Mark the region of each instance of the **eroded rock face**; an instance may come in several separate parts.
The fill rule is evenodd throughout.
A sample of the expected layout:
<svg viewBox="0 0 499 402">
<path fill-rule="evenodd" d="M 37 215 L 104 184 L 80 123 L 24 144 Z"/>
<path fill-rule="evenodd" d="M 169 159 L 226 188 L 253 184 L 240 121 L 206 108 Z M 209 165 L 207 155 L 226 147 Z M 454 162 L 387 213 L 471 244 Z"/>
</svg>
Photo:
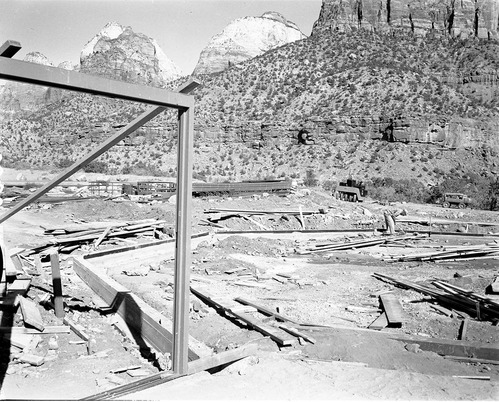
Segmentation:
<svg viewBox="0 0 499 402">
<path fill-rule="evenodd" d="M 483 0 L 479 1 L 467 0 L 345 0 L 323 0 L 322 8 L 319 17 L 314 26 L 313 33 L 324 29 L 344 31 L 359 28 L 371 29 L 381 31 L 395 29 L 403 29 L 418 35 L 424 36 L 430 32 L 464 38 L 475 36 L 481 38 L 498 39 L 499 0 Z"/>
<path fill-rule="evenodd" d="M 259 17 L 247 17 L 234 20 L 220 33 L 214 36 L 202 52 L 194 71 L 194 75 L 220 72 L 231 66 L 253 58 L 275 48 L 306 37 L 297 26 L 278 13 L 274 12 L 268 12 Z"/>
<path fill-rule="evenodd" d="M 89 74 L 102 76 L 117 80 L 159 87 L 163 87 L 166 83 L 182 76 L 182 72 L 163 52 L 156 41 L 143 34 L 134 32 L 131 27 L 125 27 L 115 23 L 109 23 L 93 38 L 86 44 L 81 53 L 80 58 L 81 71 Z"/>
<path fill-rule="evenodd" d="M 19 111 L 33 111 L 58 99 L 62 95 L 60 90 L 56 93 L 45 87 L 9 81 L 0 87 L 0 119 L 8 117 Z M 54 66 L 52 62 L 45 56 L 38 52 L 31 52 L 25 56 L 24 61 L 50 66 Z"/>
</svg>

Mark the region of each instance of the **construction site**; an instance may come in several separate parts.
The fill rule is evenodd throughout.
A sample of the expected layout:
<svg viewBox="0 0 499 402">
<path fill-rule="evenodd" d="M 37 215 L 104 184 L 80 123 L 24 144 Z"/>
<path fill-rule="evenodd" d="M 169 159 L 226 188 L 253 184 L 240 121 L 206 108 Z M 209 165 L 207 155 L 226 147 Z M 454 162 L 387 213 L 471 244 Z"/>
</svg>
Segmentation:
<svg viewBox="0 0 499 402">
<path fill-rule="evenodd" d="M 361 195 L 335 197 L 333 193 L 289 182 L 224 184 L 217 187 L 192 182 L 193 100 L 189 92 L 199 84 L 193 79 L 173 92 L 143 86 L 139 96 L 138 86 L 14 60 L 16 43 L 6 43 L 0 50 L 0 78 L 152 104 L 151 108 L 71 166 L 25 194 L 18 190 L 4 207 L 0 219 L 4 234 L 3 254 L 0 395 L 2 399 L 72 399 L 95 400 L 122 399 L 281 399 L 496 400 L 499 395 L 499 270 L 499 236 L 497 212 L 408 203 L 386 203 Z M 63 187 L 80 169 L 168 107 L 178 112 L 178 176 L 171 187 L 149 185 L 144 194 L 138 194 L 139 186 L 98 191 L 84 185 L 87 197 L 78 188 L 65 200 Z M 386 213 L 394 213 L 393 232 L 387 227 Z"/>
</svg>

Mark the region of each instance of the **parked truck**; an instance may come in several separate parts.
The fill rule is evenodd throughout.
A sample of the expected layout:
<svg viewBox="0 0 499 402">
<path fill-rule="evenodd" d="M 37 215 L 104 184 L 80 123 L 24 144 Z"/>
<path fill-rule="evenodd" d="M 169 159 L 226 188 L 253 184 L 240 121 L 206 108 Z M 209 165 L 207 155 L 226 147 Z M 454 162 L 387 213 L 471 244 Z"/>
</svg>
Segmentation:
<svg viewBox="0 0 499 402">
<path fill-rule="evenodd" d="M 444 208 L 448 208 L 452 206 L 456 206 L 461 209 L 464 209 L 472 203 L 472 199 L 465 194 L 461 193 L 444 193 L 443 198 L 442 205 Z"/>
<path fill-rule="evenodd" d="M 348 178 L 346 182 L 340 182 L 335 191 L 336 198 L 347 201 L 356 202 L 362 202 L 367 195 L 367 191 L 364 184 L 360 181 L 349 179 Z"/>
</svg>

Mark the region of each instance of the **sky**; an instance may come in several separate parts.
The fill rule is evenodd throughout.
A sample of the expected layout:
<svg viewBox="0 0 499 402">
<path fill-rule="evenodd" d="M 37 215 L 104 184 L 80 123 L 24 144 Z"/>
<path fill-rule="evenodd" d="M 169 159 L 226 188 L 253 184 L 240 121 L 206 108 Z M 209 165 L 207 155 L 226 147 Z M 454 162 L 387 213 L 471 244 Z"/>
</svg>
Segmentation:
<svg viewBox="0 0 499 402">
<path fill-rule="evenodd" d="M 322 0 L 251 0 L 247 1 L 241 0 L 1 0 L 0 27 L 0 44 L 7 40 L 15 40 L 21 43 L 22 49 L 14 58 L 22 60 L 28 52 L 38 51 L 43 54 L 56 66 L 65 60 L 78 65 L 81 49 L 109 22 L 116 22 L 125 26 L 131 26 L 134 32 L 142 33 L 156 40 L 164 52 L 185 74 L 189 74 L 194 70 L 202 50 L 213 36 L 219 33 L 233 20 L 248 16 L 259 16 L 268 11 L 276 11 L 298 26 L 305 35 L 310 35 L 314 23 L 319 16 Z"/>
</svg>

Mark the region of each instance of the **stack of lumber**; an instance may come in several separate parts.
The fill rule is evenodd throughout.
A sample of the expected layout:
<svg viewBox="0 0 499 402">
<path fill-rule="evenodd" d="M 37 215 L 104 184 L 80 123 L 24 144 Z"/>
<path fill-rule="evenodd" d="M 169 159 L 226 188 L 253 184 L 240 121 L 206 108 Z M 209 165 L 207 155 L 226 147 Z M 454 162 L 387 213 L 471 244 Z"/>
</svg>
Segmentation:
<svg viewBox="0 0 499 402">
<path fill-rule="evenodd" d="M 397 222 L 401 222 L 414 223 L 424 225 L 441 225 L 458 224 L 465 225 L 490 226 L 498 226 L 499 223 L 495 222 L 486 222 L 468 221 L 445 219 L 433 217 L 406 216 L 397 216 Z"/>
<path fill-rule="evenodd" d="M 325 213 L 325 209 L 321 209 L 315 210 L 280 210 L 256 210 L 234 209 L 214 209 L 204 210 L 205 213 L 211 215 L 205 220 L 201 220 L 205 223 L 216 227 L 225 228 L 217 223 L 217 222 L 233 217 L 242 218 L 256 225 L 260 229 L 268 231 L 271 230 L 261 223 L 251 218 L 251 216 L 282 215 L 287 215 L 296 216 L 299 220 L 303 228 L 305 228 L 304 216 L 309 216 L 311 215 Z"/>
<path fill-rule="evenodd" d="M 393 262 L 423 261 L 454 260 L 467 260 L 499 257 L 499 244 L 495 242 L 492 243 L 472 246 L 455 248 L 453 246 L 440 251 L 419 254 L 399 255 L 383 258 L 384 261 Z"/>
<path fill-rule="evenodd" d="M 233 196 L 240 195 L 271 193 L 277 195 L 286 195 L 294 192 L 295 188 L 291 180 L 278 180 L 276 181 L 262 181 L 240 182 L 218 183 L 211 183 L 197 182 L 192 184 L 192 192 L 193 196 L 219 195 L 224 194 Z"/>
<path fill-rule="evenodd" d="M 49 249 L 56 248 L 58 251 L 69 252 L 84 245 L 94 244 L 94 248 L 98 248 L 101 243 L 111 238 L 118 238 L 122 239 L 140 234 L 148 234 L 148 232 L 154 236 L 157 231 L 163 231 L 166 221 L 153 219 L 146 219 L 146 220 L 123 222 L 101 222 L 49 227 L 43 227 L 45 235 L 50 235 L 55 237 L 48 243 L 31 249 L 32 252 L 39 253 Z"/>
<path fill-rule="evenodd" d="M 299 254 L 308 254 L 324 252 L 354 249 L 379 245 L 386 244 L 395 243 L 395 244 L 412 240 L 418 240 L 426 238 L 428 237 L 425 235 L 412 235 L 408 236 L 394 236 L 378 238 L 371 238 L 354 241 L 349 240 L 344 242 L 330 243 L 322 243 L 307 247 L 303 249 L 298 249 L 295 251 Z"/>
<path fill-rule="evenodd" d="M 465 317 L 468 315 L 479 320 L 484 320 L 495 321 L 499 319 L 499 302 L 485 297 L 473 292 L 439 280 L 433 281 L 434 288 L 408 281 L 398 280 L 385 275 L 374 273 L 373 276 L 378 279 L 383 280 L 401 287 L 417 291 L 431 297 L 439 304 L 456 312 L 460 312 L 465 314 L 458 314 Z"/>
</svg>

